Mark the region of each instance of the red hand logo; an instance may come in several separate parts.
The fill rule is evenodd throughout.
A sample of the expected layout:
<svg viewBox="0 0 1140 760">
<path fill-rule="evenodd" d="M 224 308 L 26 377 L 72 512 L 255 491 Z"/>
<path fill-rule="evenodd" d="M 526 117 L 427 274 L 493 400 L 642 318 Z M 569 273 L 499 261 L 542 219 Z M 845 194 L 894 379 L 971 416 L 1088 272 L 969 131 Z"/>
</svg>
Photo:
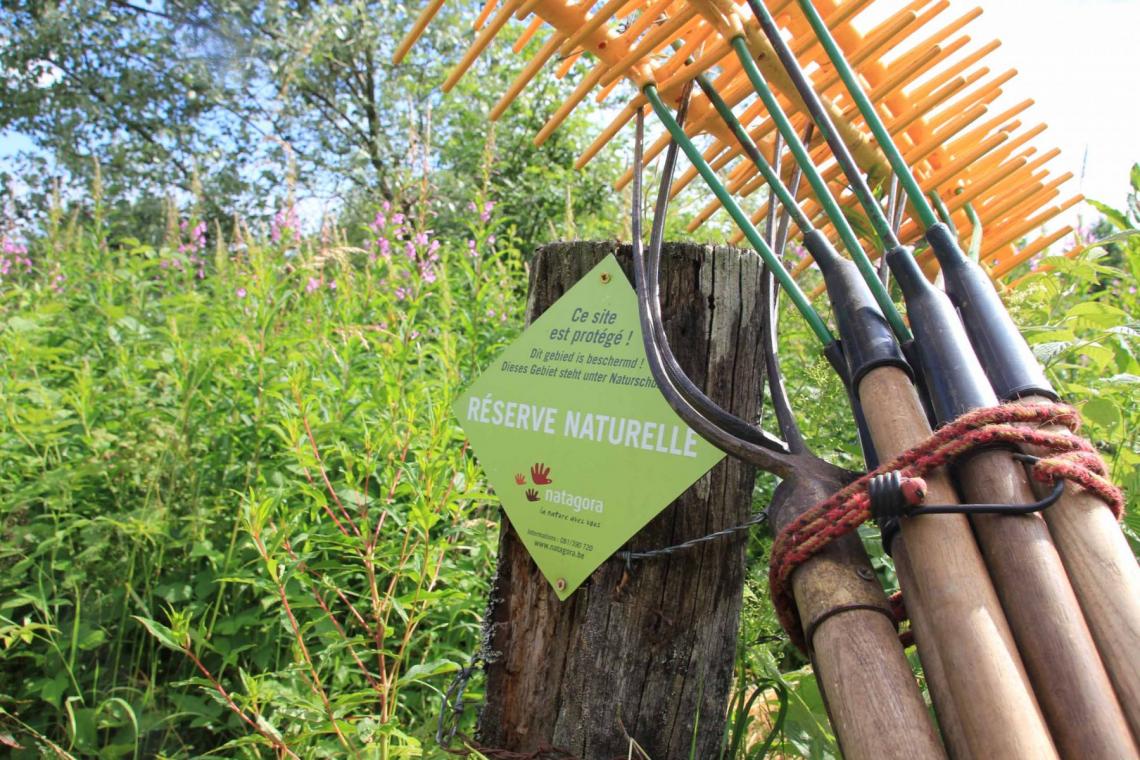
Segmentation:
<svg viewBox="0 0 1140 760">
<path fill-rule="evenodd" d="M 539 501 L 539 495 L 536 489 L 531 488 L 526 490 L 525 494 L 528 501 L 535 502 Z"/>
<path fill-rule="evenodd" d="M 541 463 L 536 463 L 532 466 L 530 471 L 532 482 L 537 485 L 544 485 L 553 483 L 549 476 L 550 472 L 550 467 L 546 466 Z"/>
<path fill-rule="evenodd" d="M 526 481 L 526 475 L 519 473 L 514 476 L 515 481 L 517 485 L 525 485 Z"/>
</svg>

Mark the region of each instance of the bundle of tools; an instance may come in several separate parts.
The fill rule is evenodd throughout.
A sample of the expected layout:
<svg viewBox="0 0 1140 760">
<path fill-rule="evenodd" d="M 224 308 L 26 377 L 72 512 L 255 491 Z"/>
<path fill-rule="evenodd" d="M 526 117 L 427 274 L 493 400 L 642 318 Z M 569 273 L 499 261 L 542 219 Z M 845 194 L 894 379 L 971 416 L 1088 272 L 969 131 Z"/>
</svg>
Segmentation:
<svg viewBox="0 0 1140 760">
<path fill-rule="evenodd" d="M 553 31 L 491 114 L 496 118 L 549 61 L 565 76 L 580 57 L 597 61 L 536 137 L 541 142 L 597 87 L 602 99 L 626 79 L 639 90 L 579 161 L 584 165 L 630 120 L 636 126 L 635 161 L 619 185 L 632 183 L 636 279 L 647 358 L 660 389 L 680 416 L 711 443 L 782 478 L 772 509 L 782 514 L 770 569 L 771 592 L 789 635 L 811 655 L 839 741 L 847 757 L 1136 757 L 1140 725 L 1140 570 L 1116 522 L 1122 503 L 1093 448 L 1077 436 L 1078 415 L 1061 401 L 1003 306 L 994 283 L 1071 231 L 1066 226 L 1017 249 L 1013 245 L 1079 200 L 1051 205 L 1068 175 L 1050 179 L 1046 165 L 1058 151 L 1040 153 L 1030 144 L 1045 126 L 1023 129 L 1018 117 L 1032 101 L 995 107 L 1012 71 L 994 77 L 981 62 L 997 42 L 973 50 L 961 29 L 981 12 L 974 11 L 913 42 L 949 4 L 917 0 L 862 33 L 855 22 L 868 0 L 746 0 L 623 0 L 578 4 L 552 0 L 490 0 L 479 19 L 476 39 L 443 87 L 450 88 L 512 17 L 531 20 L 514 47 L 519 51 L 546 25 Z M 663 336 L 657 277 L 668 200 L 699 175 L 716 198 L 697 215 L 695 226 L 723 208 L 810 328 L 845 385 L 869 473 L 854 481 L 807 451 L 781 387 L 772 324 L 766 351 L 780 438 L 720 410 L 682 374 Z M 876 586 L 852 571 L 852 531 L 874 517 L 894 563 L 938 721 L 935 731 L 894 626 L 898 611 Z M 666 152 L 648 249 L 643 251 L 639 210 L 643 161 Z M 813 307 L 799 280 L 813 263 L 822 275 L 838 337 Z M 431 0 L 396 54 L 402 58 L 444 2 Z M 790 223 L 798 229 L 808 257 L 793 265 L 782 255 Z M 666 132 L 646 149 L 642 127 L 648 107 Z M 795 162 L 795 179 L 786 182 L 778 168 L 785 147 Z M 753 214 L 740 201 L 764 186 L 768 191 Z M 692 167 L 672 181 L 679 150 Z M 891 278 L 905 305 L 905 320 L 891 299 Z M 862 235 L 849 220 L 861 215 L 868 222 Z"/>
</svg>

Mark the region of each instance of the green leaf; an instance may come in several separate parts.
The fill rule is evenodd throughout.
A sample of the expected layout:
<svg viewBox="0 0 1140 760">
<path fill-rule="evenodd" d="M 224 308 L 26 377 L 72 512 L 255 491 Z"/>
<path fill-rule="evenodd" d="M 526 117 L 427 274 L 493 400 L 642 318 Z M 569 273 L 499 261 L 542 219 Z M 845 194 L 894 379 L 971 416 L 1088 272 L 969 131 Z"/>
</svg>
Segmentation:
<svg viewBox="0 0 1140 760">
<path fill-rule="evenodd" d="M 1109 328 L 1123 323 L 1127 323 L 1130 319 L 1129 315 L 1119 308 L 1102 301 L 1083 301 L 1071 307 L 1066 314 L 1066 319 L 1071 319 L 1084 326 L 1099 328 Z"/>
<path fill-rule="evenodd" d="M 185 648 L 178 643 L 176 634 L 168 627 L 151 619 L 135 615 L 132 617 L 143 625 L 148 631 L 159 643 L 168 648 L 176 651 L 183 652 Z"/>
<path fill-rule="evenodd" d="M 1131 225 L 1123 213 L 1105 203 L 1086 198 L 1087 202 L 1101 213 L 1112 224 L 1119 229 L 1124 230 L 1130 229 Z"/>
<path fill-rule="evenodd" d="M 417 664 L 408 669 L 398 680 L 399 684 L 404 684 L 415 681 L 420 681 L 443 674 L 460 671 L 460 667 L 455 661 L 444 659 L 439 659 L 433 661 Z"/>
<path fill-rule="evenodd" d="M 60 709 L 62 695 L 66 692 L 69 686 L 69 681 L 66 672 L 60 671 L 51 679 L 45 682 L 40 691 L 41 698 L 57 709 Z"/>
<path fill-rule="evenodd" d="M 81 650 L 88 651 L 95 649 L 102 645 L 106 639 L 106 633 L 101 629 L 92 629 L 85 632 L 78 643 L 78 646 Z"/>
<path fill-rule="evenodd" d="M 82 699 L 78 697 L 69 697 L 66 704 L 69 720 L 69 733 L 74 746 L 81 751 L 89 751 L 95 749 L 97 733 L 94 709 L 76 706 L 82 704 Z"/>
<path fill-rule="evenodd" d="M 1121 415 L 1118 406 L 1107 399 L 1093 398 L 1083 404 L 1080 410 L 1084 418 L 1111 433 L 1121 424 Z"/>
</svg>

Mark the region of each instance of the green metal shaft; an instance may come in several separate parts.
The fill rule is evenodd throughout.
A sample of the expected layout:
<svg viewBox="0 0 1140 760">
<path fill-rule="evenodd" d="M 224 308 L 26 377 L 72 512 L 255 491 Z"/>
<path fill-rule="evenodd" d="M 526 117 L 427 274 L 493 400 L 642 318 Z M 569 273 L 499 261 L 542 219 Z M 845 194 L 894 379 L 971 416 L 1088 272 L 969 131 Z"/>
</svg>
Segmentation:
<svg viewBox="0 0 1140 760">
<path fill-rule="evenodd" d="M 786 142 L 794 157 L 839 234 L 844 246 L 857 266 L 871 290 L 873 296 L 901 343 L 911 340 L 910 332 L 878 276 L 872 263 L 860 244 L 854 231 L 822 177 L 812 162 L 805 147 L 799 138 L 777 99 L 753 60 L 744 37 L 735 37 L 730 41 L 745 72 Z"/>
<path fill-rule="evenodd" d="M 936 190 L 932 190 L 930 194 L 930 198 L 941 220 L 950 230 L 955 240 L 959 237 L 956 227 L 953 222 L 951 214 L 939 195 Z"/>
<path fill-rule="evenodd" d="M 751 160 L 764 177 L 770 187 L 801 230 L 807 232 L 813 229 L 811 222 L 799 207 L 796 201 L 773 168 L 760 152 L 748 133 L 705 74 L 701 74 L 696 77 L 698 83 L 720 116 L 729 126 Z"/>
<path fill-rule="evenodd" d="M 875 137 L 899 179 L 924 226 L 929 228 L 938 222 L 938 218 L 882 121 L 859 84 L 854 73 L 827 26 L 810 0 L 798 0 L 799 5 Z"/>
<path fill-rule="evenodd" d="M 964 205 L 965 212 L 972 228 L 971 237 L 966 253 L 969 259 L 973 261 L 976 265 L 979 262 L 983 231 L 982 222 L 971 202 Z"/>
<path fill-rule="evenodd" d="M 804 293 L 770 248 L 748 217 L 721 183 L 709 165 L 664 104 L 653 84 L 644 87 L 643 92 L 660 120 L 736 223 L 755 250 L 759 253 L 817 337 L 825 345 L 832 343 L 836 340 L 822 319 L 815 311 Z"/>
</svg>

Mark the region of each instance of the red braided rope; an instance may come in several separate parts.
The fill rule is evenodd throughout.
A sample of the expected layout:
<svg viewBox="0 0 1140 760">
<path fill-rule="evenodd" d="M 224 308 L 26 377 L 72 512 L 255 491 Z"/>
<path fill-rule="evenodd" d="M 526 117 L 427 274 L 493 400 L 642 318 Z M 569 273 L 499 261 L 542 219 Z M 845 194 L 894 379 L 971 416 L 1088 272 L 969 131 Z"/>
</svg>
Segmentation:
<svg viewBox="0 0 1140 760">
<path fill-rule="evenodd" d="M 1107 479 L 1107 468 L 1091 443 L 1074 435 L 1019 426 L 1029 423 L 1040 426 L 1059 425 L 1075 434 L 1080 425 L 1079 413 L 1070 406 L 1057 403 L 1027 405 L 1012 403 L 969 412 L 931 435 L 928 439 L 863 476 L 805 512 L 782 530 L 773 543 L 769 573 L 770 592 L 782 626 L 801 649 L 806 649 L 801 622 L 792 596 L 791 577 L 796 568 L 834 540 L 853 531 L 870 518 L 870 502 L 867 487 L 871 478 L 882 473 L 898 471 L 905 477 L 921 477 L 952 462 L 969 451 L 994 444 L 1020 444 L 1051 453 L 1032 467 L 1031 474 L 1035 479 L 1051 484 L 1061 477 L 1093 493 L 1105 503 L 1119 520 L 1124 508 L 1124 494 Z"/>
</svg>

